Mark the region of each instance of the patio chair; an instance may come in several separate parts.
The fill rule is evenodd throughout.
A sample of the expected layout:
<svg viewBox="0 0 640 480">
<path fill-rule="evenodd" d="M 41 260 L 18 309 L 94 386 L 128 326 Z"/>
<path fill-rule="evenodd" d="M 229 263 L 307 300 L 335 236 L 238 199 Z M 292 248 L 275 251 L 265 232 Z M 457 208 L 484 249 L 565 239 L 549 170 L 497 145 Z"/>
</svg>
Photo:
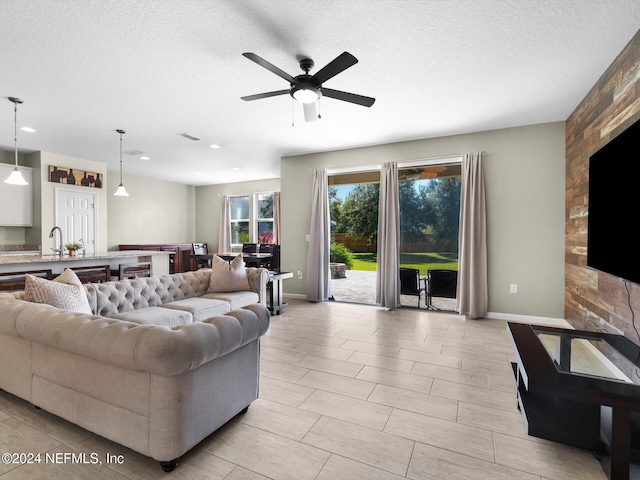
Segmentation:
<svg viewBox="0 0 640 480">
<path fill-rule="evenodd" d="M 433 306 L 432 301 L 432 297 L 445 298 L 456 298 L 457 292 L 457 276 L 458 272 L 453 270 L 430 270 L 428 278 L 426 280 L 426 301 L 428 309 L 437 310 L 441 310 Z"/>
<path fill-rule="evenodd" d="M 421 278 L 419 270 L 410 268 L 400 268 L 400 277 L 401 295 L 409 295 L 418 297 L 418 308 L 420 308 L 420 300 L 423 293 L 425 294 L 425 303 L 428 308 L 426 289 L 426 278 Z"/>
</svg>

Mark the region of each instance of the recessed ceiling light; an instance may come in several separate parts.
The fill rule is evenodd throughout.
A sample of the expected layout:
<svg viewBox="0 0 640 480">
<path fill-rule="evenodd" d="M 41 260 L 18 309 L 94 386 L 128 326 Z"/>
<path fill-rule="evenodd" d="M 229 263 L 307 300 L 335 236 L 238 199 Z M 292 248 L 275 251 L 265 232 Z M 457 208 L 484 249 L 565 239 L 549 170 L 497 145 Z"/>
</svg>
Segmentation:
<svg viewBox="0 0 640 480">
<path fill-rule="evenodd" d="M 20 127 L 20 131 L 21 130 L 25 132 L 32 133 L 36 132 L 36 130 L 30 127 L 24 126 L 26 127 Z"/>
<path fill-rule="evenodd" d="M 201 172 L 194 172 L 195 175 L 201 175 Z"/>
<path fill-rule="evenodd" d="M 212 144 L 211 143 L 210 148 L 215 149 L 220 149 L 221 147 L 221 146 L 216 144 Z"/>
<path fill-rule="evenodd" d="M 239 167 L 233 167 L 232 170 L 234 171 L 238 171 L 242 169 Z"/>
<path fill-rule="evenodd" d="M 140 159 L 143 160 L 150 160 L 150 157 L 146 156 L 141 156 Z"/>
</svg>

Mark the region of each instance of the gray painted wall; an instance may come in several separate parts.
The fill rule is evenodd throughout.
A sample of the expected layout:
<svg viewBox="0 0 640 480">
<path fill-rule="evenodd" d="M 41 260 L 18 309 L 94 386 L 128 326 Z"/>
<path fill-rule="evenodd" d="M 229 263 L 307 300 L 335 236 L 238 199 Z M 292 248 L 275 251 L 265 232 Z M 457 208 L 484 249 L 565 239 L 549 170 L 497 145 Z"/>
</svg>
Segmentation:
<svg viewBox="0 0 640 480">
<path fill-rule="evenodd" d="M 107 199 L 108 214 L 107 239 L 109 250 L 117 250 L 119 244 L 140 243 L 192 243 L 195 239 L 195 187 L 187 185 L 124 174 L 123 183 L 130 197 L 117 197 L 113 195 L 119 183 L 119 172 L 108 172 L 109 188 Z"/>
<path fill-rule="evenodd" d="M 565 155 L 564 121 L 545 124 L 437 138 L 297 156 L 284 157 L 281 164 L 282 246 L 284 271 L 303 271 L 303 279 L 294 278 L 285 282 L 285 292 L 306 295 L 307 255 L 311 205 L 312 169 L 375 164 L 394 160 L 398 161 L 454 155 L 476 150 L 485 150 L 485 176 L 487 195 L 489 312 L 557 318 L 562 318 L 564 305 L 564 245 Z M 518 284 L 518 294 L 510 294 L 510 284 Z"/>
</svg>

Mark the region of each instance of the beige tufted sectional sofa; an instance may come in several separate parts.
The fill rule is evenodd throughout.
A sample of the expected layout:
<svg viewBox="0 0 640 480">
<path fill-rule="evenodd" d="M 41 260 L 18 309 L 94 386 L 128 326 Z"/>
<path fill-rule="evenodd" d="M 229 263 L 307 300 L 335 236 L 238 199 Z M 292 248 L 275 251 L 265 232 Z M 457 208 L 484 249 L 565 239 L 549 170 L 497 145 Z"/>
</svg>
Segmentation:
<svg viewBox="0 0 640 480">
<path fill-rule="evenodd" d="M 246 268 L 251 291 L 219 294 L 207 293 L 211 271 L 207 269 L 180 274 L 85 285 L 93 315 L 71 312 L 43 304 L 26 302 L 22 292 L 0 293 L 0 388 L 99 435 L 160 461 L 165 470 L 171 471 L 184 453 L 247 407 L 258 396 L 259 339 L 269 328 L 270 315 L 264 304 L 268 275 L 265 269 Z"/>
</svg>

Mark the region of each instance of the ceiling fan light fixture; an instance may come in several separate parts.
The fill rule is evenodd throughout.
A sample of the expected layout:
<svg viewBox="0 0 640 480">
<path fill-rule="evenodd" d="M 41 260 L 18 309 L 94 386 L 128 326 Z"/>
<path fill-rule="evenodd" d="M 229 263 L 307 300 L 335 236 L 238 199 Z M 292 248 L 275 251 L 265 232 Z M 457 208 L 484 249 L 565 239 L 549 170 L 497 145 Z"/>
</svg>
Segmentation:
<svg viewBox="0 0 640 480">
<path fill-rule="evenodd" d="M 298 101 L 304 104 L 313 103 L 319 99 L 321 95 L 320 90 L 316 87 L 312 85 L 306 84 L 303 84 L 294 86 L 291 92 L 292 97 Z"/>
</svg>

